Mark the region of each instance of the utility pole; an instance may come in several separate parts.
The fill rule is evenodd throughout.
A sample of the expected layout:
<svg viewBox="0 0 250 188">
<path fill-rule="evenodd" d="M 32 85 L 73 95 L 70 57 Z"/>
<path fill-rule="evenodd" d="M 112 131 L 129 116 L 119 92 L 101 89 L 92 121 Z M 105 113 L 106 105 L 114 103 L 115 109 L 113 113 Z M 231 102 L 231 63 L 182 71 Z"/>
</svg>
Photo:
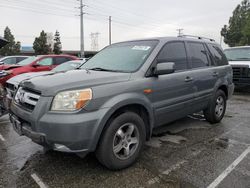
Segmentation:
<svg viewBox="0 0 250 188">
<path fill-rule="evenodd" d="M 112 27 L 111 29 L 112 25 L 111 24 L 112 20 L 110 15 L 109 18 L 109 45 L 111 45 L 112 41 L 111 35 L 112 37 L 112 30 L 111 32 Z"/>
<path fill-rule="evenodd" d="M 177 28 L 178 33 L 178 37 L 182 36 L 183 34 L 183 30 L 185 29 L 180 29 L 182 28 L 178 29 Z"/>
<path fill-rule="evenodd" d="M 223 36 L 221 34 L 220 41 L 220 45 L 222 45 Z"/>
<path fill-rule="evenodd" d="M 91 40 L 91 49 L 94 51 L 98 51 L 99 46 L 98 43 L 98 36 L 101 34 L 98 32 L 94 33 L 92 33 L 90 34 Z"/>
<path fill-rule="evenodd" d="M 80 43 L 80 48 L 81 50 L 80 55 L 83 59 L 85 55 L 84 52 L 84 31 L 83 16 L 84 14 L 83 9 L 84 5 L 83 4 L 83 0 L 80 0 L 80 38 L 81 36 Z"/>
</svg>

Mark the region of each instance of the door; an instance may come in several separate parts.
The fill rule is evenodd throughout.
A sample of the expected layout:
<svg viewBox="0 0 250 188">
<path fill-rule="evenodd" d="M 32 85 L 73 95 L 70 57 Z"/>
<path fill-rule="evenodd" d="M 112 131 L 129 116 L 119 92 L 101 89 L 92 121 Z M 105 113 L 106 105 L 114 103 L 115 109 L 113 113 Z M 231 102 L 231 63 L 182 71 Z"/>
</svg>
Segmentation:
<svg viewBox="0 0 250 188">
<path fill-rule="evenodd" d="M 54 57 L 54 61 L 53 68 L 63 63 L 70 61 L 71 59 L 67 57 Z"/>
<path fill-rule="evenodd" d="M 194 110 L 197 111 L 203 110 L 207 105 L 213 92 L 214 87 L 216 80 L 216 74 L 213 69 L 211 65 L 211 60 L 209 56 L 209 53 L 204 43 L 198 42 L 187 42 L 189 59 L 191 60 L 191 65 L 193 82 L 195 89 L 195 101 L 193 107 Z"/>
<path fill-rule="evenodd" d="M 189 113 L 189 107 L 192 102 L 194 98 L 195 92 L 193 85 L 193 78 L 191 77 L 191 73 L 189 69 L 187 54 L 184 42 L 179 41 L 168 43 L 163 47 L 158 56 L 155 63 L 171 62 L 175 62 L 175 72 L 171 74 L 161 75 L 157 77 L 153 77 L 152 85 L 153 89 L 153 103 L 155 112 L 156 122 L 156 126 L 162 125 L 185 116 Z"/>
<path fill-rule="evenodd" d="M 53 67 L 52 68 L 53 64 L 53 58 L 49 57 L 45 57 L 47 58 L 44 58 L 40 60 L 35 64 L 37 65 L 33 70 L 33 72 L 48 71 L 50 71 Z"/>
</svg>

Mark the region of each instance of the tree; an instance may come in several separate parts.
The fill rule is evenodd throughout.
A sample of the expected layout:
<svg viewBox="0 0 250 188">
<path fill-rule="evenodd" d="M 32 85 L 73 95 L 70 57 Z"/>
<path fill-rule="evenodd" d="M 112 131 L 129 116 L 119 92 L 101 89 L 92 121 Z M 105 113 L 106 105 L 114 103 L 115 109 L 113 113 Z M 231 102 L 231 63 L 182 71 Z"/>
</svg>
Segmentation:
<svg viewBox="0 0 250 188">
<path fill-rule="evenodd" d="M 242 3 L 237 6 L 233 12 L 233 16 L 229 18 L 229 25 L 224 25 L 224 26 L 221 31 L 221 34 L 224 38 L 224 42 L 230 46 L 246 45 L 249 44 L 248 34 L 246 33 L 249 33 L 249 27 L 250 7 L 250 0 L 243 0 Z"/>
<path fill-rule="evenodd" d="M 60 39 L 60 34 L 57 30 L 54 36 L 54 39 L 55 43 L 54 41 L 53 52 L 56 54 L 61 54 L 62 52 L 62 47 Z"/>
<path fill-rule="evenodd" d="M 243 42 L 246 41 L 246 44 L 249 45 L 250 45 L 250 15 L 249 13 L 247 20 L 247 22 L 244 28 L 242 34 L 243 32 Z"/>
<path fill-rule="evenodd" d="M 35 38 L 35 40 L 33 44 L 33 48 L 35 52 L 36 55 L 43 55 L 51 53 L 52 50 L 51 49 L 50 45 L 47 44 L 47 35 L 44 31 L 43 29 L 42 32 L 41 31 L 40 36 Z"/>
<path fill-rule="evenodd" d="M 0 54 L 4 56 L 12 55 L 16 55 L 20 53 L 21 44 L 18 40 L 18 42 L 15 42 L 15 39 L 8 26 L 7 26 L 4 31 L 4 38 L 8 41 L 10 42 L 7 45 L 0 49 Z"/>
</svg>

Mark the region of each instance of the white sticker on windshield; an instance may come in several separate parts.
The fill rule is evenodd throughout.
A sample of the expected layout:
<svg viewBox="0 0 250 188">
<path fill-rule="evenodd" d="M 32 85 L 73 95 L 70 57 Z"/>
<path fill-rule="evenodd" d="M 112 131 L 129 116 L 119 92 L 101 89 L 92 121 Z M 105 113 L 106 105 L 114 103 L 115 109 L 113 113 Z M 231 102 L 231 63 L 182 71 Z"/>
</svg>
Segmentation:
<svg viewBox="0 0 250 188">
<path fill-rule="evenodd" d="M 135 46 L 131 49 L 135 50 L 139 50 L 146 51 L 150 49 L 152 47 L 148 46 Z"/>
</svg>

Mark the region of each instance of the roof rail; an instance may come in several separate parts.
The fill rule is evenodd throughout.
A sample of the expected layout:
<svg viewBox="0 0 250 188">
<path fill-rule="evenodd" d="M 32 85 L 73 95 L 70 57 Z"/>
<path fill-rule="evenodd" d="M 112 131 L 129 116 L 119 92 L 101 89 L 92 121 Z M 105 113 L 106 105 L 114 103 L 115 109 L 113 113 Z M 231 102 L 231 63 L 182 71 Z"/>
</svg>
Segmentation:
<svg viewBox="0 0 250 188">
<path fill-rule="evenodd" d="M 213 39 L 204 37 L 191 35 L 181 35 L 178 37 L 185 37 L 196 38 L 202 40 L 208 40 L 214 42 L 216 41 Z"/>
</svg>

